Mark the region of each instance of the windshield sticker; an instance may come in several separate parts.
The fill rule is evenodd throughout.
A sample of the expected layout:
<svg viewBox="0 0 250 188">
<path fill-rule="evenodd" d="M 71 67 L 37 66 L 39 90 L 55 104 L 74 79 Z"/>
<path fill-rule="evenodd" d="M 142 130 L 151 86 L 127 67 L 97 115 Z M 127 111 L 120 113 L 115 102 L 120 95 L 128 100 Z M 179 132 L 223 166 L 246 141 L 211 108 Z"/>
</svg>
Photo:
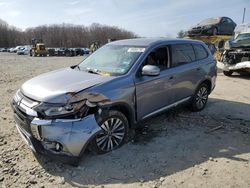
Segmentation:
<svg viewBox="0 0 250 188">
<path fill-rule="evenodd" d="M 130 48 L 129 47 L 128 52 L 136 53 L 134 52 L 144 52 L 145 50 L 145 48 L 141 48 L 133 47 L 134 48 Z"/>
</svg>

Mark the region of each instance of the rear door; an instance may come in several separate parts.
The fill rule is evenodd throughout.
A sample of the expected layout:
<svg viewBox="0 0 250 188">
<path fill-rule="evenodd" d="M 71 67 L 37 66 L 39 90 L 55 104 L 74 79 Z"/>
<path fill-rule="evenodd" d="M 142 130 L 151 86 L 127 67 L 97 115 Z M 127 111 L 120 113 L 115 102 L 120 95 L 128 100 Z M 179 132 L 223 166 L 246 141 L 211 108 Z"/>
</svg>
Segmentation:
<svg viewBox="0 0 250 188">
<path fill-rule="evenodd" d="M 174 44 L 176 45 L 171 45 L 171 66 L 170 70 L 175 73 L 174 74 L 173 81 L 173 86 L 172 90 L 173 94 L 172 102 L 176 103 L 177 102 L 184 101 L 192 96 L 196 88 L 199 81 L 203 79 L 204 75 L 202 71 L 202 64 L 197 59 L 194 49 L 193 45 L 189 44 Z M 207 53 L 206 56 L 207 58 Z"/>
</svg>

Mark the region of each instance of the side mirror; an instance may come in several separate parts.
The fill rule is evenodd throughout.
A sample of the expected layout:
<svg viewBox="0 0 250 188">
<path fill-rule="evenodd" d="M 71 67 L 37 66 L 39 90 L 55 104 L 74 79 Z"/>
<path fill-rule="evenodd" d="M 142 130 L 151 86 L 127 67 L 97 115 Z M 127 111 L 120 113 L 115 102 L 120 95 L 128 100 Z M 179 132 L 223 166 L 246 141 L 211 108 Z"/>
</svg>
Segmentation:
<svg viewBox="0 0 250 188">
<path fill-rule="evenodd" d="M 160 68 L 156 66 L 152 65 L 145 65 L 142 69 L 142 75 L 151 76 L 156 76 L 160 75 Z"/>
</svg>

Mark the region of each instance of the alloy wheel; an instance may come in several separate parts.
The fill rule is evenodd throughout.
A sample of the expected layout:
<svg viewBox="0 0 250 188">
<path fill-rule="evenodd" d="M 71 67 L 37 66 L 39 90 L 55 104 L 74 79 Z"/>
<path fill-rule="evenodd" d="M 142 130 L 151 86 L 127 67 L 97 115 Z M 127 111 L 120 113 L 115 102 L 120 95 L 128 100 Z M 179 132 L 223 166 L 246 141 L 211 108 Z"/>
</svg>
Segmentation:
<svg viewBox="0 0 250 188">
<path fill-rule="evenodd" d="M 206 87 L 204 86 L 200 88 L 196 95 L 196 105 L 198 109 L 202 109 L 206 104 L 208 97 L 208 91 Z"/>
<path fill-rule="evenodd" d="M 116 117 L 112 117 L 107 120 L 103 122 L 101 126 L 102 130 L 97 136 L 96 139 L 97 147 L 98 145 L 99 149 L 105 152 L 107 152 L 115 149 L 120 146 L 125 136 L 125 127 L 124 122 L 120 119 Z"/>
</svg>

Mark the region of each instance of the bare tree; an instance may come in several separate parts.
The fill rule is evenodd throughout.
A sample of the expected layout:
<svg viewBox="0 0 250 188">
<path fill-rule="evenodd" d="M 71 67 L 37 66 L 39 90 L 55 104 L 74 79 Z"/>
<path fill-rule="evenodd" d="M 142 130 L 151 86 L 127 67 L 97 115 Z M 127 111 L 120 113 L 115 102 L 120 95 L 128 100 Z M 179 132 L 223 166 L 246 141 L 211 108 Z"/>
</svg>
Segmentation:
<svg viewBox="0 0 250 188">
<path fill-rule="evenodd" d="M 180 30 L 177 34 L 177 38 L 184 38 L 185 36 L 185 31 L 184 30 Z"/>
<path fill-rule="evenodd" d="M 138 36 L 132 32 L 119 28 L 115 26 L 102 25 L 97 23 L 93 23 L 92 25 L 88 27 L 81 25 L 75 25 L 63 23 L 64 24 L 45 25 L 29 28 L 24 31 L 22 31 L 14 27 L 10 26 L 4 21 L 0 19 L 0 47 L 10 47 L 23 44 L 30 44 L 32 38 L 36 38 L 43 39 L 47 46 L 52 47 L 88 47 L 93 42 L 97 41 L 103 44 L 107 43 L 108 39 L 119 39 L 134 38 Z"/>
</svg>

